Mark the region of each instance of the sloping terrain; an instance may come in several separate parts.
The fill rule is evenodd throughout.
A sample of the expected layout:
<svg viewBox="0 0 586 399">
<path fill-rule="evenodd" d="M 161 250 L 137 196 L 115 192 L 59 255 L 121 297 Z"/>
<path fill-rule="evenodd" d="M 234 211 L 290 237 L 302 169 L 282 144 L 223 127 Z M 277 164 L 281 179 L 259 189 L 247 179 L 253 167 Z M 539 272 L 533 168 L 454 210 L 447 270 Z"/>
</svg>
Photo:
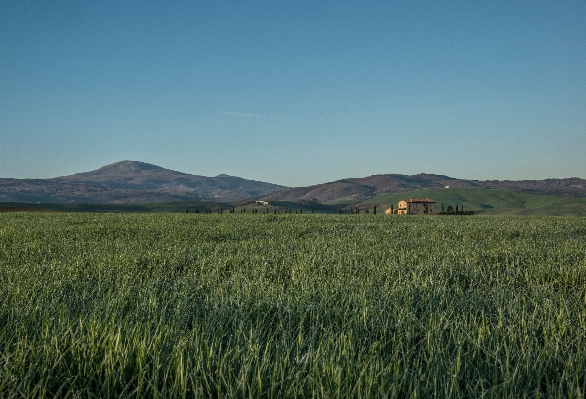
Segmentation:
<svg viewBox="0 0 586 399">
<path fill-rule="evenodd" d="M 437 202 L 437 210 L 440 211 L 443 203 L 445 210 L 450 205 L 455 208 L 457 206 L 476 213 L 493 214 L 538 215 L 551 215 L 586 216 L 586 198 L 577 198 L 519 193 L 506 190 L 476 189 L 468 188 L 441 189 L 421 190 L 389 195 L 378 197 L 362 202 L 363 208 L 370 205 L 376 205 L 383 208 L 389 208 L 391 204 L 396 207 L 399 201 L 411 198 L 430 198 Z"/>
<path fill-rule="evenodd" d="M 98 184 L 106 188 L 132 190 L 178 192 L 190 192 L 196 190 L 200 192 L 207 192 L 212 195 L 225 195 L 224 191 L 242 191 L 249 197 L 286 188 L 285 186 L 251 180 L 225 175 L 219 175 L 215 177 L 209 177 L 197 175 L 192 175 L 167 169 L 151 164 L 134 161 L 121 161 L 90 172 L 78 173 L 73 175 L 54 178 L 52 181 L 70 183 L 83 183 Z"/>
<path fill-rule="evenodd" d="M 453 188 L 469 188 L 500 189 L 530 194 L 549 195 L 572 197 L 586 197 L 586 180 L 577 178 L 513 181 L 485 181 L 457 179 L 442 175 L 422 174 L 409 176 L 394 174 L 387 174 L 383 175 L 375 175 L 363 178 L 350 178 L 313 186 L 287 189 L 267 195 L 263 198 L 268 201 L 301 201 L 353 203 L 362 201 L 386 194 L 400 193 L 417 190 L 430 189 L 442 189 L 446 186 Z"/>
<path fill-rule="evenodd" d="M 225 175 L 209 177 L 181 173 L 146 163 L 133 161 L 121 161 L 93 171 L 49 179 L 0 179 L 0 202 L 83 202 L 106 203 L 141 203 L 179 201 L 236 201 L 269 194 L 287 187 Z"/>
<path fill-rule="evenodd" d="M 519 193 L 573 197 L 586 197 L 586 180 L 577 178 L 515 181 L 485 181 L 457 179 L 442 175 L 425 174 L 411 175 L 388 174 L 357 178 L 350 178 L 307 187 L 287 188 L 283 186 L 225 175 L 208 177 L 177 172 L 147 163 L 132 161 L 120 161 L 93 171 L 48 179 L 0 179 L 0 202 L 50 202 L 142 204 L 146 203 L 180 201 L 238 202 L 249 199 L 263 199 L 268 202 L 283 201 L 317 209 L 319 204 L 335 206 L 357 203 L 385 195 L 421 190 L 442 189 L 448 185 L 451 189 L 466 188 L 506 190 Z"/>
<path fill-rule="evenodd" d="M 193 199 L 195 195 L 191 196 L 174 195 L 166 192 L 155 192 L 135 190 L 123 190 L 107 188 L 97 184 L 81 183 L 70 183 L 41 179 L 0 179 L 0 202 L 82 202 L 105 203 L 137 203 L 162 202 Z"/>
</svg>

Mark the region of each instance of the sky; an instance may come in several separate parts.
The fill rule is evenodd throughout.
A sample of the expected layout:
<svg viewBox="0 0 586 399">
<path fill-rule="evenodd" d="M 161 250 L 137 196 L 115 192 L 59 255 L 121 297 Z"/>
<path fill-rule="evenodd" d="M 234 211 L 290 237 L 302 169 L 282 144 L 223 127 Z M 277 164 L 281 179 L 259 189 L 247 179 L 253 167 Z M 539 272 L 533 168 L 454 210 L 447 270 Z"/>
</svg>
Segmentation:
<svg viewBox="0 0 586 399">
<path fill-rule="evenodd" d="M 586 177 L 586 1 L 304 1 L 300 0 L 244 1 L 142 1 L 122 0 L 52 1 L 0 0 L 0 178 L 47 178 L 88 171 L 122 160 L 140 161 L 187 173 L 208 176 L 226 174 L 291 186 L 303 186 L 348 178 L 390 173 L 408 174 L 431 173 L 466 179 L 503 180 Z"/>
</svg>

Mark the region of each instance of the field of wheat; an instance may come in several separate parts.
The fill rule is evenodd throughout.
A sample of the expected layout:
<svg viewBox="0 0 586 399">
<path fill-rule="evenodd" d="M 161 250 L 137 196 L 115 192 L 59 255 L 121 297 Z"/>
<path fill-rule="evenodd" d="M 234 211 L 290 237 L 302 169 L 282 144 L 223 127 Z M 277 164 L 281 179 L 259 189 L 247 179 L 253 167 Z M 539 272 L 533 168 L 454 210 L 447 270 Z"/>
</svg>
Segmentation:
<svg viewBox="0 0 586 399">
<path fill-rule="evenodd" d="M 0 396 L 6 398 L 62 397 L 184 397 L 267 398 L 314 397 L 318 398 L 375 397 L 584 397 L 586 386 L 586 218 L 505 217 L 396 217 L 380 215 L 243 215 L 14 213 L 0 215 Z"/>
</svg>

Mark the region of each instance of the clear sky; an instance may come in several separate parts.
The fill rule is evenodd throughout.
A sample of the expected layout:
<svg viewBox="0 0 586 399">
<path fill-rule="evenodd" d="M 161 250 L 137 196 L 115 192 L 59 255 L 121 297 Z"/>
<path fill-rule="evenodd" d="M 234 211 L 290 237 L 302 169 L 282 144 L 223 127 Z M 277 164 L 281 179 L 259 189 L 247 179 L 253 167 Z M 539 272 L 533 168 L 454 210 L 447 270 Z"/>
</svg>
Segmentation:
<svg viewBox="0 0 586 399">
<path fill-rule="evenodd" d="M 30 178 L 51 177 L 92 170 L 120 160 L 137 160 L 188 173 L 213 176 L 221 173 L 292 186 L 302 186 L 346 178 L 388 173 L 415 174 L 423 172 L 472 179 L 536 179 L 556 177 L 586 177 L 586 1 L 286 1 L 50 1 L 0 0 L 0 177 Z"/>
</svg>

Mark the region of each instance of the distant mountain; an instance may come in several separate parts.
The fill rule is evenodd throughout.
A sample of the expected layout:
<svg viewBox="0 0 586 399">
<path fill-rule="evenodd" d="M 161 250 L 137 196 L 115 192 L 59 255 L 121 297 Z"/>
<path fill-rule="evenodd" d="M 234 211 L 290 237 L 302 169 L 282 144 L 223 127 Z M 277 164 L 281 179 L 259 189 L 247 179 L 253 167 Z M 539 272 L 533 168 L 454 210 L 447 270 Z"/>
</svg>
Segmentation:
<svg viewBox="0 0 586 399">
<path fill-rule="evenodd" d="M 186 174 L 146 163 L 134 161 L 120 161 L 93 171 L 48 179 L 0 179 L 0 202 L 83 202 L 106 203 L 138 203 L 180 201 L 239 201 L 250 198 L 255 198 L 287 188 L 283 186 L 225 175 L 210 177 Z"/>
<path fill-rule="evenodd" d="M 495 180 L 489 181 L 467 180 L 453 178 L 441 175 L 425 174 L 411 175 L 385 174 L 383 175 L 375 175 L 363 178 L 350 178 L 306 187 L 290 188 L 267 195 L 263 199 L 267 201 L 318 202 L 334 202 L 347 203 L 358 202 L 384 195 L 418 190 L 449 187 L 462 188 L 503 189 L 521 193 L 549 195 L 572 197 L 586 197 L 586 180 L 578 178 L 534 180 L 511 181 L 507 180 L 499 181 Z"/>
<path fill-rule="evenodd" d="M 385 174 L 359 178 L 350 178 L 307 187 L 288 188 L 284 186 L 225 175 L 210 177 L 182 173 L 146 163 L 134 161 L 120 161 L 93 171 L 48 179 L 0 179 L 0 202 L 33 202 L 126 203 L 136 204 L 143 203 L 179 201 L 203 201 L 230 202 L 261 198 L 267 201 L 286 201 L 301 204 L 332 203 L 356 203 L 384 195 L 444 187 L 459 188 L 503 189 L 520 193 L 575 197 L 586 197 L 586 180 L 577 178 L 511 181 L 483 181 L 458 179 L 442 175 L 426 174 L 411 175 Z"/>
</svg>

